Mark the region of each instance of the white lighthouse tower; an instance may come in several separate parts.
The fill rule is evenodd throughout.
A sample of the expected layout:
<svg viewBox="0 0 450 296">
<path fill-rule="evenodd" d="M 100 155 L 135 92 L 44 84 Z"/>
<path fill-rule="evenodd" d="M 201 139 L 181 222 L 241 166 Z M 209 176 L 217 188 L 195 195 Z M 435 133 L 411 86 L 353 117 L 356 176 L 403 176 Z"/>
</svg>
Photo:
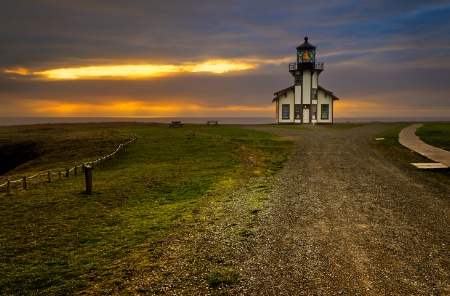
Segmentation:
<svg viewBox="0 0 450 296">
<path fill-rule="evenodd" d="M 275 97 L 272 102 L 276 102 L 276 123 L 279 124 L 329 124 L 333 123 L 333 102 L 339 99 L 333 93 L 319 86 L 318 81 L 319 75 L 324 69 L 324 63 L 320 62 L 316 62 L 316 47 L 308 42 L 308 37 L 304 37 L 304 43 L 296 47 L 297 52 L 296 63 L 289 63 L 289 71 L 292 75 L 294 79 L 294 85 L 290 87 L 274 93 Z"/>
</svg>

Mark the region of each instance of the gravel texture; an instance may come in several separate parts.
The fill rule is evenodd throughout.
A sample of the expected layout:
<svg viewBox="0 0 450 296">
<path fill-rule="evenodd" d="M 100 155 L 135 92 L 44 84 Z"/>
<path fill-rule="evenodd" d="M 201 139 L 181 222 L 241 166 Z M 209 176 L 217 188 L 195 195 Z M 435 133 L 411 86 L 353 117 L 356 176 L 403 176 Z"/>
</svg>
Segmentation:
<svg viewBox="0 0 450 296">
<path fill-rule="evenodd" d="M 450 189 L 431 183 L 400 170 L 372 151 L 368 144 L 373 134 L 389 127 L 385 125 L 369 125 L 337 133 L 317 126 L 314 131 L 295 134 L 288 132 L 298 143 L 296 153 L 290 160 L 281 174 L 270 202 L 261 214 L 252 248 L 243 258 L 241 273 L 243 279 L 237 292 L 250 295 L 331 295 L 336 294 L 359 295 L 450 295 Z"/>
<path fill-rule="evenodd" d="M 143 294 L 204 295 L 450 295 L 450 187 L 424 178 L 412 169 L 400 168 L 377 154 L 370 145 L 375 133 L 395 127 L 394 124 L 373 124 L 344 131 L 334 130 L 319 126 L 298 130 L 258 126 L 254 129 L 265 130 L 291 138 L 296 144 L 295 152 L 278 175 L 264 180 L 249 172 L 242 185 L 231 188 L 217 189 L 193 215 L 195 222 L 178 226 L 187 228 L 184 236 L 169 237 L 161 250 L 155 250 L 159 263 L 150 270 L 144 271 L 131 280 L 134 287 Z"/>
</svg>

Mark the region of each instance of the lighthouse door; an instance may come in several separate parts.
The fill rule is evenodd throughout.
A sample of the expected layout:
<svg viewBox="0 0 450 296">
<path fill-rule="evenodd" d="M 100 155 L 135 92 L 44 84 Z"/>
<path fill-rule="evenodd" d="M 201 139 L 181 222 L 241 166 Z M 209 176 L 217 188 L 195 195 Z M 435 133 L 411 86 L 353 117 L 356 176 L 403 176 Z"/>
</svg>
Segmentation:
<svg viewBox="0 0 450 296">
<path fill-rule="evenodd" d="M 309 108 L 304 108 L 303 111 L 303 123 L 305 124 L 310 123 L 310 112 Z"/>
</svg>

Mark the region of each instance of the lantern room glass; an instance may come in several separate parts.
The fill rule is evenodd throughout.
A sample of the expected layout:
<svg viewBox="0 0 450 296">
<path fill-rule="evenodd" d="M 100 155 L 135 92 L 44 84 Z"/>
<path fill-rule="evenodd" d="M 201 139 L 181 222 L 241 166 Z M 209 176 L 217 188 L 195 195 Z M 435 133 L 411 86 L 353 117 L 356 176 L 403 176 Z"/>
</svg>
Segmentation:
<svg viewBox="0 0 450 296">
<path fill-rule="evenodd" d="M 314 63 L 315 61 L 315 50 L 299 50 L 298 53 L 298 63 Z"/>
</svg>

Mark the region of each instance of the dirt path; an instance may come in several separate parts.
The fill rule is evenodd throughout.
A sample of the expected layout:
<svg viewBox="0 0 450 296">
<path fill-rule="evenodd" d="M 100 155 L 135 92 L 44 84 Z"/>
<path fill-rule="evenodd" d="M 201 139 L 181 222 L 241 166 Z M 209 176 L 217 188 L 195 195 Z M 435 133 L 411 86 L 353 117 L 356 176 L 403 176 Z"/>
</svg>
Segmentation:
<svg viewBox="0 0 450 296">
<path fill-rule="evenodd" d="M 229 293 L 246 295 L 450 295 L 450 191 L 448 187 L 426 182 L 413 173 L 402 171 L 371 150 L 368 143 L 374 133 L 394 127 L 385 124 L 364 126 L 346 131 L 336 131 L 321 127 L 313 127 L 314 131 L 264 128 L 294 139 L 297 144 L 296 151 L 281 173 L 266 208 L 259 213 L 258 222 L 247 251 L 239 254 L 241 284 Z"/>
<path fill-rule="evenodd" d="M 317 126 L 306 129 L 287 129 L 261 126 L 245 127 L 272 132 L 293 139 L 296 144 L 295 152 L 277 176 L 262 178 L 245 175 L 237 187 L 219 188 L 209 194 L 197 211 L 193 211 L 193 221 L 180 223 L 178 230 L 151 253 L 156 262 L 152 268 L 136 273 L 126 285 L 134 294 L 151 295 L 450 295 L 450 187 L 423 178 L 413 169 L 401 169 L 376 153 L 370 145 L 376 133 L 397 127 L 393 124 L 373 124 L 343 131 Z M 253 169 L 249 163 L 249 173 Z"/>
</svg>

